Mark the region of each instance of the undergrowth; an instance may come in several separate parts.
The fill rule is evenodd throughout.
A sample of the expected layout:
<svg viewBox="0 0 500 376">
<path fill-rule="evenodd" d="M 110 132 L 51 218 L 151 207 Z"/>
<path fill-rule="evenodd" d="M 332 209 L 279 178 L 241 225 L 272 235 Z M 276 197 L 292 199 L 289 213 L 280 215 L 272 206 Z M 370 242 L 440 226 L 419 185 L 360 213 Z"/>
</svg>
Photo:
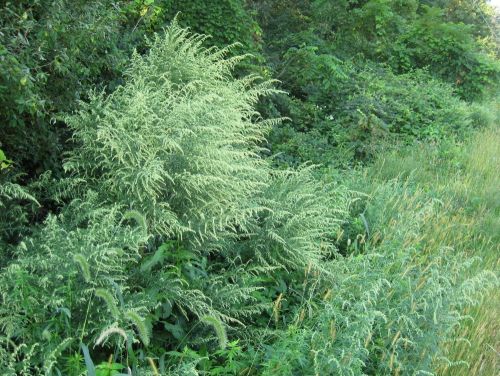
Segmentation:
<svg viewBox="0 0 500 376">
<path fill-rule="evenodd" d="M 383 156 L 370 170 L 370 179 L 373 187 L 379 187 L 382 182 L 394 179 L 405 179 L 412 187 L 419 187 L 426 197 L 439 204 L 439 215 L 433 220 L 426 221 L 423 235 L 425 240 L 424 249 L 428 252 L 433 252 L 440 247 L 450 245 L 455 253 L 461 253 L 464 260 L 476 259 L 475 265 L 464 275 L 471 276 L 484 270 L 490 270 L 496 275 L 491 280 L 497 280 L 499 269 L 498 258 L 500 239 L 500 207 L 498 165 L 500 138 L 498 127 L 494 126 L 482 130 L 466 143 L 458 144 L 444 142 L 439 145 L 420 146 Z M 453 337 L 440 343 L 449 362 L 442 363 L 435 361 L 435 366 L 438 374 L 446 375 L 495 374 L 498 370 L 498 321 L 495 316 L 499 305 L 498 297 L 494 288 L 488 288 L 482 293 L 479 306 L 472 308 L 465 308 L 459 313 L 466 318 L 455 330 Z M 490 103 L 489 110 L 493 115 L 498 113 L 498 109 Z"/>
<path fill-rule="evenodd" d="M 484 131 L 465 154 L 445 144 L 423 146 L 380 157 L 372 167 L 342 177 L 343 186 L 329 176 L 317 177 L 314 166 L 303 165 L 293 169 L 276 170 L 262 147 L 268 131 L 285 119 L 264 119 L 255 109 L 261 97 L 277 94 L 272 83 L 255 76 L 233 79 L 232 70 L 243 57 L 226 57 L 229 49 L 203 48 L 204 37 L 189 32 L 175 23 L 148 41 L 149 53 L 143 56 L 135 53 L 122 85 L 109 95 L 94 91 L 66 120 L 72 132 L 74 147 L 65 158 L 66 177 L 59 179 L 47 173 L 26 189 L 11 183 L 0 187 L 0 205 L 17 218 L 21 230 L 38 202 L 31 192 L 43 192 L 56 208 L 28 233 L 1 231 L 2 238 L 16 237 L 2 249 L 0 279 L 0 369 L 4 375 L 359 375 L 426 375 L 460 369 L 468 360 L 461 343 L 470 341 L 475 351 L 483 352 L 484 331 L 494 327 L 490 305 L 481 303 L 498 285 L 498 266 L 495 261 L 498 242 L 498 178 L 493 167 L 498 165 L 498 131 Z M 471 322 L 475 308 L 484 319 Z M 470 367 L 496 367 L 491 361 Z"/>
</svg>

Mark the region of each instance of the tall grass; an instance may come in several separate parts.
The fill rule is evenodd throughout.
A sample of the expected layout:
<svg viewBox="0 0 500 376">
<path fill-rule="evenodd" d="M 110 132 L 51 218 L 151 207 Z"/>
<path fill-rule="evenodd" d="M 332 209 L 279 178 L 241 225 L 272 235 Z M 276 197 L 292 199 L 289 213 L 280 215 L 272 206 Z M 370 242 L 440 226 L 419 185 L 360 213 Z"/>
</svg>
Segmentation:
<svg viewBox="0 0 500 376">
<path fill-rule="evenodd" d="M 483 261 L 476 267 L 492 269 L 499 273 L 500 267 L 500 128 L 488 130 L 477 135 L 473 142 L 465 148 L 462 154 L 463 166 L 463 172 L 450 188 L 450 193 L 455 193 L 457 200 L 457 204 L 466 197 L 463 206 L 462 220 L 469 226 L 469 240 L 466 244 L 470 253 L 479 255 Z M 439 370 L 442 375 L 454 376 L 469 375 L 494 375 L 500 373 L 500 321 L 498 317 L 500 310 L 500 296 L 497 291 L 492 291 L 484 297 L 481 305 L 467 312 L 471 316 L 471 320 L 459 330 L 461 337 L 467 338 L 469 342 L 457 340 L 447 345 L 450 355 L 450 359 L 462 359 L 468 363 L 454 368 L 446 367 Z"/>
<path fill-rule="evenodd" d="M 425 220 L 426 224 L 418 240 L 423 245 L 422 252 L 426 254 L 433 253 L 443 247 L 451 246 L 454 252 L 461 253 L 471 258 L 478 257 L 479 261 L 468 272 L 472 275 L 486 269 L 494 271 L 498 275 L 500 271 L 500 173 L 500 128 L 494 127 L 483 130 L 463 145 L 449 144 L 418 146 L 402 152 L 395 152 L 378 160 L 368 173 L 367 177 L 371 182 L 371 190 L 376 191 L 382 185 L 392 179 L 404 180 L 413 191 L 412 197 L 401 197 L 400 201 L 415 202 L 415 196 L 421 196 L 416 201 L 427 199 L 434 200 L 440 204 L 440 210 Z M 480 305 L 461 312 L 468 317 L 456 330 L 453 341 L 441 343 L 449 362 L 437 363 L 435 367 L 438 374 L 445 376 L 476 375 L 494 375 L 499 373 L 500 342 L 500 323 L 497 316 L 500 311 L 500 296 L 493 289 L 484 294 Z M 415 209 L 395 203 L 389 205 L 380 203 L 385 212 L 379 214 L 389 221 L 391 217 L 404 215 L 402 211 Z"/>
<path fill-rule="evenodd" d="M 384 154 L 371 166 L 357 172 L 347 171 L 344 179 L 350 188 L 363 193 L 344 232 L 341 253 L 331 260 L 324 260 L 324 269 L 330 272 L 311 285 L 310 297 L 301 302 L 306 309 L 291 311 L 295 318 L 286 317 L 286 310 L 280 309 L 280 320 L 290 323 L 286 331 L 276 332 L 278 339 L 260 362 L 264 369 L 263 375 L 436 375 L 496 375 L 495 334 L 495 300 L 491 298 L 499 284 L 498 251 L 498 177 L 496 173 L 500 132 L 486 127 L 479 135 L 465 143 L 447 142 L 417 145 Z M 276 312 L 282 299 L 280 294 L 275 305 Z M 285 294 L 285 299 L 290 303 L 290 296 Z"/>
</svg>

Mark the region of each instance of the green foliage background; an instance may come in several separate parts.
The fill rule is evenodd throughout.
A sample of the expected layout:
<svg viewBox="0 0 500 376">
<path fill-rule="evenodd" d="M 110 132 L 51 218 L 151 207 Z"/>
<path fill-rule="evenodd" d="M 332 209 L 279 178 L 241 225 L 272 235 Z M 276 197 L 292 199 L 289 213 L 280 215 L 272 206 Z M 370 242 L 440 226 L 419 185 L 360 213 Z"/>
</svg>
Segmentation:
<svg viewBox="0 0 500 376">
<path fill-rule="evenodd" d="M 468 368 L 494 373 L 494 306 L 483 302 L 498 286 L 498 179 L 495 167 L 498 157 L 498 17 L 485 1 L 461 0 L 276 0 L 240 0 L 206 1 L 138 0 L 102 1 L 37 0 L 0 2 L 0 371 L 6 375 L 352 375 L 466 374 Z"/>
</svg>

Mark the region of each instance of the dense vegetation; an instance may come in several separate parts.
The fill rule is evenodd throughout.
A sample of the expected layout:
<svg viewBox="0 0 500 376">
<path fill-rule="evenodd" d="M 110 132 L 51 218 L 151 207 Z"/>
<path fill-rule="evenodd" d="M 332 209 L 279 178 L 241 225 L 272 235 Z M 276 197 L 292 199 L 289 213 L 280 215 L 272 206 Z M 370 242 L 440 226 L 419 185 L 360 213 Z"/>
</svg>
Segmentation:
<svg viewBox="0 0 500 376">
<path fill-rule="evenodd" d="M 489 375 L 498 373 L 498 309 L 500 222 L 498 99 L 500 76 L 497 16 L 485 0 L 119 0 L 23 0 L 0 2 L 0 374 L 4 375 Z"/>
</svg>

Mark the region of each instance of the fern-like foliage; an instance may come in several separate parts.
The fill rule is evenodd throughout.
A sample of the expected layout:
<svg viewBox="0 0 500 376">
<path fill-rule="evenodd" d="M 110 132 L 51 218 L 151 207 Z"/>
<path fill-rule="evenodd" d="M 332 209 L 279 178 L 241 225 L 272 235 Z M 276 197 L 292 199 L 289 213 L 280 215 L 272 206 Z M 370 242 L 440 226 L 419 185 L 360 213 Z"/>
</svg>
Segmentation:
<svg viewBox="0 0 500 376">
<path fill-rule="evenodd" d="M 448 338 L 463 319 L 463 308 L 475 303 L 483 290 L 499 285 L 493 273 L 468 274 L 474 259 L 461 260 L 446 243 L 426 253 L 424 228 L 436 215 L 436 203 L 398 181 L 383 185 L 362 218 L 366 230 L 364 252 L 337 252 L 335 245 L 353 200 L 349 190 L 316 178 L 311 165 L 292 170 L 275 170 L 263 154 L 261 145 L 269 128 L 281 120 L 263 120 L 255 110 L 259 97 L 275 93 L 271 83 L 254 76 L 234 80 L 230 72 L 243 57 L 226 58 L 227 49 L 203 48 L 204 37 L 180 28 L 176 22 L 149 41 L 149 54 L 134 54 L 123 85 L 109 96 L 95 92 L 76 114 L 67 116 L 75 146 L 64 165 L 69 177 L 55 181 L 48 173 L 31 186 L 61 206 L 57 215 L 50 213 L 42 225 L 15 243 L 8 257 L 0 257 L 0 373 L 8 375 L 52 375 L 65 373 L 64 360 L 71 356 L 77 370 L 84 361 L 89 370 L 95 370 L 92 359 L 109 355 L 131 367 L 133 375 L 177 374 L 196 375 L 213 353 L 219 359 L 227 355 L 229 373 L 237 374 L 236 344 L 229 340 L 236 336 L 243 347 L 254 350 L 246 372 L 253 372 L 254 365 L 264 375 L 305 375 L 428 374 L 436 363 L 445 359 L 439 351 L 439 343 Z M 0 224 L 7 223 L 15 214 L 26 215 L 20 201 L 36 203 L 36 199 L 14 184 L 0 185 Z M 1 228 L 0 238 L 10 235 Z M 202 347 L 203 356 L 194 351 Z"/>
<path fill-rule="evenodd" d="M 0 184 L 0 375 L 81 375 L 114 368 L 131 375 L 261 374 L 266 375 L 408 375 L 431 374 L 437 363 L 448 362 L 439 345 L 453 335 L 464 319 L 464 309 L 478 302 L 483 292 L 499 286 L 495 273 L 472 271 L 475 258 L 462 256 L 448 240 L 452 237 L 433 238 L 425 229 L 439 225 L 439 204 L 419 188 L 397 181 L 381 184 L 362 214 L 357 234 L 356 245 L 338 253 L 336 243 L 342 232 L 353 198 L 352 192 L 315 174 L 313 165 L 277 171 L 262 149 L 268 130 L 283 119 L 266 120 L 255 110 L 261 97 L 277 93 L 272 82 L 253 76 L 237 79 L 232 76 L 233 69 L 246 56 L 228 57 L 231 49 L 204 48 L 205 36 L 191 33 L 174 22 L 161 33 L 147 41 L 147 54 L 134 53 L 122 85 L 109 95 L 93 91 L 75 113 L 66 115 L 74 147 L 63 164 L 68 176 L 59 179 L 46 172 L 26 190 L 13 183 Z M 138 23 L 162 11 L 153 1 L 135 1 L 120 10 L 139 15 Z M 38 224 L 27 231 L 30 205 L 38 206 L 35 196 L 55 206 L 44 209 Z M 321 122 L 328 134 L 336 138 L 333 122 Z M 329 94 L 311 112 L 329 108 Z M 406 128 L 405 117 L 394 120 L 394 126 Z"/>
<path fill-rule="evenodd" d="M 335 187 L 315 178 L 313 174 L 313 166 L 301 168 L 297 170 L 273 171 L 270 177 L 270 181 L 265 190 L 255 199 L 264 209 L 259 212 L 251 228 L 252 236 L 241 246 L 246 248 L 248 257 L 254 257 L 265 265 L 284 266 L 292 269 L 303 268 L 311 264 L 318 269 L 322 269 L 321 264 L 324 258 L 330 256 L 335 252 L 333 236 L 340 230 L 340 226 L 346 218 L 350 201 L 349 192 L 341 187 Z"/>
<path fill-rule="evenodd" d="M 2 289 L 0 299 L 0 329 L 3 334 L 21 344 L 46 343 L 37 351 L 46 351 L 54 344 L 54 351 L 67 337 L 77 338 L 94 334 L 105 324 L 109 316 L 106 312 L 110 305 L 113 315 L 117 314 L 118 309 L 109 291 L 111 281 L 122 284 L 127 280 L 130 267 L 140 258 L 139 249 L 147 240 L 140 229 L 128 226 L 119 225 L 121 218 L 119 207 L 96 209 L 93 195 L 89 194 L 84 201 L 74 201 L 58 218 L 51 216 L 46 220 L 44 228 L 30 239 L 26 239 L 16 250 L 17 261 L 12 262 L 1 272 Z M 98 289 L 95 294 L 102 297 L 108 304 L 101 304 L 97 301 L 92 302 L 96 286 Z"/>
<path fill-rule="evenodd" d="M 40 229 L 24 239 L 15 250 L 16 256 L 0 273 L 0 335 L 6 339 L 0 346 L 0 355 L 10 364 L 9 352 L 18 349 L 14 364 L 29 364 L 34 373 L 57 373 L 60 359 L 95 344 L 95 348 L 115 353 L 138 366 L 134 351 L 184 346 L 213 345 L 214 331 L 222 352 L 230 336 L 246 331 L 240 338 L 251 338 L 251 327 L 271 305 L 274 298 L 262 296 L 263 284 L 275 270 L 301 272 L 306 265 L 318 272 L 335 250 L 332 239 L 346 215 L 350 200 L 346 190 L 315 180 L 310 166 L 294 171 L 274 171 L 261 146 L 269 127 L 281 120 L 263 120 L 254 109 L 260 97 L 274 93 L 272 83 L 253 76 L 234 80 L 231 70 L 243 57 L 225 58 L 227 50 L 202 48 L 203 37 L 180 28 L 174 21 L 164 34 L 150 41 L 148 55 L 134 54 L 123 85 L 110 95 L 94 93 L 89 103 L 81 103 L 81 110 L 67 118 L 76 145 L 64 165 L 70 176 L 56 182 L 47 173 L 33 186 L 63 207 L 58 215 L 49 215 Z M 192 371 L 195 361 L 179 366 Z M 85 349 L 84 355 L 89 365 L 91 353 Z M 291 283 L 291 273 L 283 283 Z"/>
<path fill-rule="evenodd" d="M 95 188 L 106 202 L 120 202 L 145 214 L 153 232 L 168 236 L 188 238 L 199 243 L 224 237 L 226 231 L 233 231 L 245 223 L 251 214 L 251 198 L 265 187 L 268 173 L 268 163 L 259 157 L 260 145 L 271 122 L 262 120 L 253 108 L 259 97 L 274 92 L 270 82 L 259 82 L 257 76 L 236 80 L 231 77 L 231 70 L 242 57 L 224 59 L 227 50 L 207 49 L 201 46 L 205 37 L 188 33 L 174 22 L 165 32 L 165 37 L 157 36 L 149 42 L 150 53 L 145 57 L 135 54 L 126 73 L 127 83 L 109 97 L 98 94 L 93 95 L 91 102 L 83 105 L 79 113 L 68 118 L 77 147 L 65 163 L 65 168 Z"/>
<path fill-rule="evenodd" d="M 26 189 L 15 183 L 8 181 L 4 182 L 0 176 L 0 268 L 9 259 L 13 256 L 8 243 L 14 243 L 19 241 L 20 235 L 25 232 L 29 217 L 29 206 L 39 207 L 39 204 L 35 197 Z"/>
<path fill-rule="evenodd" d="M 339 257 L 325 264 L 324 268 L 330 272 L 317 281 L 320 293 L 310 298 L 309 305 L 317 308 L 297 313 L 288 330 L 277 334 L 279 339 L 273 346 L 272 356 L 264 360 L 265 368 L 264 375 L 287 375 L 292 374 L 321 375 L 325 374 L 346 375 L 433 374 L 436 364 L 448 361 L 439 344 L 456 335 L 456 330 L 466 318 L 463 313 L 465 307 L 478 303 L 482 293 L 498 286 L 499 281 L 494 273 L 485 271 L 470 276 L 475 260 L 444 246 L 427 253 L 422 245 L 425 240 L 425 225 L 439 213 L 439 205 L 434 201 L 425 200 L 423 192 L 411 190 L 404 182 L 396 181 L 382 185 L 376 193 L 375 205 L 369 205 L 367 209 L 374 234 L 364 253 Z"/>
</svg>

